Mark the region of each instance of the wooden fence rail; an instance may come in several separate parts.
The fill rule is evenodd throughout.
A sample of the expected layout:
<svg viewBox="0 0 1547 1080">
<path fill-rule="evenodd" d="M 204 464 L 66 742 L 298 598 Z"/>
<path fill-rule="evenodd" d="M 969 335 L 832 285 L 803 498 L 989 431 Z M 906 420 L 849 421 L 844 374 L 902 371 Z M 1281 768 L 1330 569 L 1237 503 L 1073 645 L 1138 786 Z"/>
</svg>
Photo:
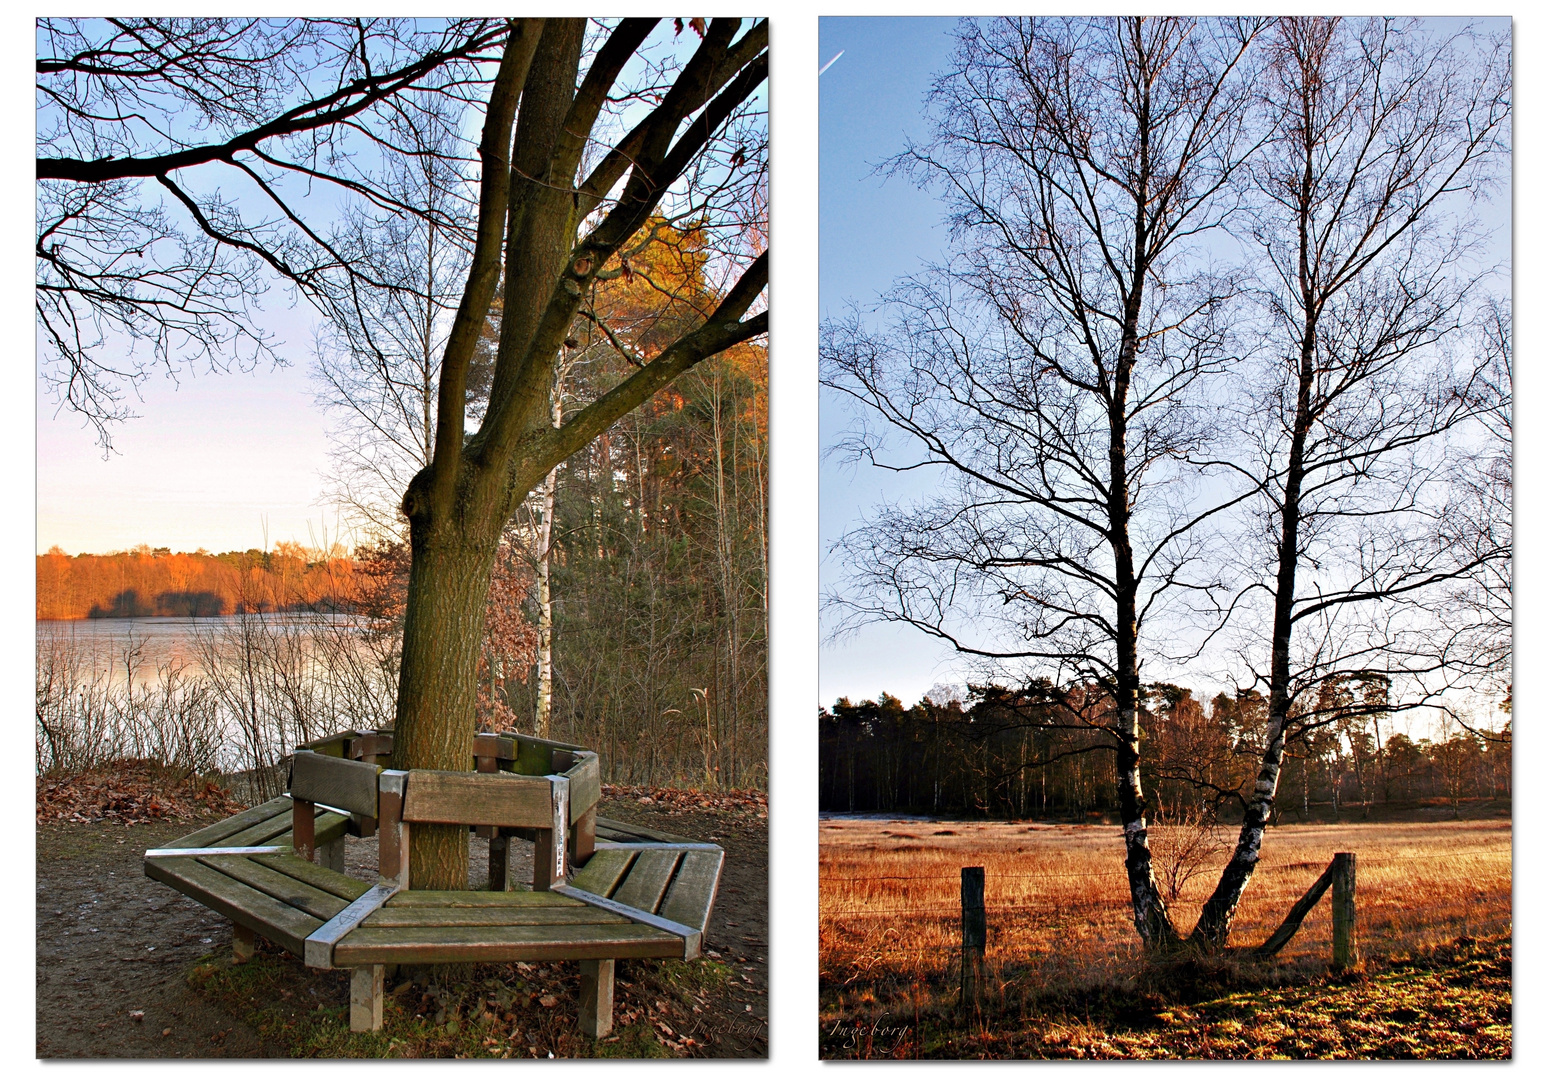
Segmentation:
<svg viewBox="0 0 1547 1080">
<path fill-rule="evenodd" d="M 1261 958 L 1273 957 L 1291 940 L 1309 913 L 1330 887 L 1332 894 L 1332 970 L 1341 971 L 1356 967 L 1359 962 L 1356 928 L 1356 854 L 1339 851 L 1323 872 L 1291 909 L 1281 925 L 1253 954 Z M 968 1016 L 980 1016 L 984 989 L 987 928 L 984 867 L 961 867 L 961 959 L 960 1008 Z"/>
<path fill-rule="evenodd" d="M 1358 966 L 1358 953 L 1355 929 L 1356 919 L 1355 893 L 1356 883 L 1356 857 L 1354 853 L 1342 852 L 1336 854 L 1324 872 L 1292 908 L 1279 928 L 1254 952 L 1258 957 L 1267 958 L 1276 954 L 1292 939 L 1305 918 L 1329 887 L 1332 891 L 1333 941 L 1332 968 L 1339 971 Z"/>
</svg>

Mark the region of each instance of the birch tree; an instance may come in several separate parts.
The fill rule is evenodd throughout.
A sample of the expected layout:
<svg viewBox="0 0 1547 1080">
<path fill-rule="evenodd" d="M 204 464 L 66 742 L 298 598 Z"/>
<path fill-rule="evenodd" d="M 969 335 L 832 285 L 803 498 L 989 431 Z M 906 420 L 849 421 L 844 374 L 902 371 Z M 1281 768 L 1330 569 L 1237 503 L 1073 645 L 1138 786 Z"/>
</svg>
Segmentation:
<svg viewBox="0 0 1547 1080">
<path fill-rule="evenodd" d="M 1267 40 L 1270 57 L 1261 98 L 1273 135 L 1252 173 L 1260 206 L 1254 231 L 1271 323 L 1269 351 L 1274 366 L 1267 393 L 1256 401 L 1259 466 L 1267 482 L 1260 526 L 1273 543 L 1262 577 L 1246 594 L 1270 602 L 1267 669 L 1255 675 L 1268 688 L 1269 735 L 1234 852 L 1193 933 L 1194 941 L 1223 946 L 1238 904 L 1255 869 L 1289 741 L 1336 719 L 1301 701 L 1327 679 L 1379 673 L 1412 703 L 1430 700 L 1470 666 L 1451 610 L 1434 608 L 1457 582 L 1505 563 L 1509 550 L 1488 533 L 1478 545 L 1440 543 L 1432 524 L 1444 511 L 1450 439 L 1496 404 L 1463 340 L 1474 297 L 1485 281 L 1473 258 L 1473 204 L 1498 174 L 1507 144 L 1509 69 L 1507 44 L 1460 34 L 1446 37 L 1397 20 L 1280 19 Z"/>
<path fill-rule="evenodd" d="M 942 494 L 914 506 L 885 506 L 839 543 L 850 570 L 849 585 L 830 599 L 843 626 L 871 620 L 907 623 L 1001 669 L 1056 673 L 1058 683 L 1097 684 L 1111 699 L 1103 742 L 1114 757 L 1134 925 L 1147 947 L 1163 946 L 1177 937 L 1151 868 L 1138 720 L 1141 646 L 1148 621 L 1224 585 L 1213 574 L 1198 527 L 1240 494 L 1209 499 L 1199 478 L 1229 475 L 1230 464 L 1211 455 L 1212 428 L 1199 408 L 1232 361 L 1227 327 L 1237 285 L 1198 256 L 1197 239 L 1226 223 L 1234 207 L 1230 184 L 1254 143 L 1247 122 L 1249 53 L 1262 20 L 1120 19 L 1016 19 L 963 23 L 950 73 L 936 81 L 928 99 L 933 138 L 906 151 L 893 166 L 941 193 L 952 229 L 954 257 L 889 294 L 880 330 L 859 316 L 827 326 L 821 346 L 825 383 L 859 403 L 862 420 L 847 449 L 888 469 L 935 471 Z M 901 436 L 905 449 L 888 455 L 887 435 Z"/>
</svg>

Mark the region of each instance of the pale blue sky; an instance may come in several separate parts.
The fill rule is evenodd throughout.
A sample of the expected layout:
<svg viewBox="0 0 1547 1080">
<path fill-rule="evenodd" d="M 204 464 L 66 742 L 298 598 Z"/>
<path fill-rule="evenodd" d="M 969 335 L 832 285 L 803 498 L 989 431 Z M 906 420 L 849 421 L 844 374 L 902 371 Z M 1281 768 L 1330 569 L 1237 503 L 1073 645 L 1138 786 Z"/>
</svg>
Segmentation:
<svg viewBox="0 0 1547 1080">
<path fill-rule="evenodd" d="M 841 315 L 850 302 L 868 308 L 894 281 L 943 253 L 947 239 L 936 201 L 904 179 L 876 176 L 872 167 L 901 150 L 908 135 L 924 136 L 920 105 L 932 78 L 949 56 L 955 18 L 866 18 L 826 17 L 820 20 L 820 57 L 825 64 L 841 49 L 844 55 L 820 77 L 820 261 L 819 300 L 822 319 Z M 908 628 L 875 626 L 837 644 L 824 643 L 820 652 L 819 693 L 823 704 L 845 695 L 858 699 L 888 691 L 911 703 L 937 683 L 952 680 L 958 664 L 952 651 Z M 900 498 L 918 486 L 898 477 L 824 457 L 820 467 L 821 580 L 824 588 L 842 573 L 828 547 L 855 523 L 859 511 L 884 497 Z M 830 446 L 848 422 L 847 409 L 835 394 L 822 391 L 820 429 L 823 448 Z"/>
<path fill-rule="evenodd" d="M 307 305 L 290 307 L 285 287 L 275 284 L 265 296 L 260 324 L 274 335 L 288 368 L 263 365 L 249 373 L 214 374 L 185 367 L 175 380 L 155 371 L 126 401 L 136 418 L 112 427 L 113 453 L 105 456 L 92 428 L 76 413 L 61 410 L 35 375 L 37 480 L 36 552 L 57 545 L 72 554 L 126 549 L 141 543 L 181 550 L 241 550 L 289 540 L 309 546 L 341 539 L 351 547 L 358 538 L 339 534 L 338 512 L 325 497 L 329 417 L 312 400 L 313 335 L 318 315 Z M 690 32 L 674 33 L 669 19 L 658 29 L 652 48 L 688 54 L 698 39 Z M 316 221 L 330 215 L 335 193 L 324 185 L 301 199 Z M 626 128 L 634 115 L 627 112 L 610 122 Z M 753 98 L 766 108 L 766 87 Z"/>
</svg>

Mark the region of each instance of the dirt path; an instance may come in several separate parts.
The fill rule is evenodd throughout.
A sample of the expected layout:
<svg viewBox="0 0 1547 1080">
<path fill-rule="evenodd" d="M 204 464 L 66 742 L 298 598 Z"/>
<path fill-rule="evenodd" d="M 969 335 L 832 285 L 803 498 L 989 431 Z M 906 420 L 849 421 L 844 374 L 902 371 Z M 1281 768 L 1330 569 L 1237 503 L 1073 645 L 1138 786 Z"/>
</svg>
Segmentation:
<svg viewBox="0 0 1547 1080">
<path fill-rule="evenodd" d="M 36 929 L 37 1057 L 262 1057 L 267 1049 L 245 1024 L 195 995 L 186 985 L 185 972 L 200 956 L 230 947 L 230 924 L 206 908 L 143 876 L 142 851 L 193 830 L 190 824 L 133 826 L 103 823 L 91 825 L 41 825 L 37 827 Z"/>
<path fill-rule="evenodd" d="M 37 1056 L 43 1058 L 198 1058 L 283 1056 L 286 1048 L 266 1043 L 238 1017 L 198 995 L 187 984 L 188 970 L 205 955 L 226 953 L 231 943 L 230 924 L 212 911 L 143 876 L 142 851 L 192 831 L 198 824 L 140 825 L 38 825 L 37 829 Z M 768 1005 L 767 821 L 741 813 L 675 811 L 629 799 L 608 800 L 600 808 L 605 816 L 721 843 L 727 850 L 727 862 L 705 946 L 737 974 L 678 1035 L 692 1037 L 694 1056 L 739 1057 L 766 1056 Z M 351 840 L 347 867 L 355 874 L 374 868 L 374 842 Z M 347 980 L 309 980 L 306 993 L 324 998 L 331 992 L 347 1003 Z"/>
</svg>

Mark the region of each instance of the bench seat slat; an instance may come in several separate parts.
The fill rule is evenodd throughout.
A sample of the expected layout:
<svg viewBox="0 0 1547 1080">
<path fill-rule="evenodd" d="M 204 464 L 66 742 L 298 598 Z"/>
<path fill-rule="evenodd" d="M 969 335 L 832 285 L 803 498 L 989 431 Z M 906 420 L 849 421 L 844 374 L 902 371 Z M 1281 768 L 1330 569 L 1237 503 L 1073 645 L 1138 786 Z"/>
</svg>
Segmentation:
<svg viewBox="0 0 1547 1080">
<path fill-rule="evenodd" d="M 658 849 L 639 852 L 626 877 L 611 895 L 611 899 L 653 914 L 660 904 L 683 853 Z"/>
<path fill-rule="evenodd" d="M 283 812 L 231 836 L 219 843 L 225 846 L 252 846 L 270 843 L 283 834 L 288 834 L 292 827 L 292 810 L 287 807 Z"/>
<path fill-rule="evenodd" d="M 391 908 L 417 906 L 478 908 L 485 907 L 522 907 L 547 908 L 584 906 L 580 902 L 550 891 L 513 891 L 507 892 L 473 891 L 413 890 L 400 892 L 390 899 L 384 907 Z"/>
<path fill-rule="evenodd" d="M 200 829 L 195 832 L 163 845 L 170 848 L 207 847 L 218 843 L 224 846 L 232 846 L 227 839 L 253 826 L 258 825 L 291 809 L 290 799 L 281 796 Z"/>
<path fill-rule="evenodd" d="M 146 875 L 171 887 L 297 955 L 303 955 L 305 938 L 323 922 L 190 857 L 145 860 Z"/>
<path fill-rule="evenodd" d="M 659 914 L 666 918 L 701 930 L 705 928 L 712 910 L 724 856 L 723 852 L 689 851 L 684 854 L 682 863 L 659 909 Z"/>
<path fill-rule="evenodd" d="M 366 927 L 493 926 L 613 924 L 628 923 L 626 918 L 583 904 L 577 907 L 537 906 L 493 906 L 471 907 L 412 905 L 378 909 L 361 924 Z"/>
<path fill-rule="evenodd" d="M 698 843 L 695 839 L 609 818 L 598 816 L 596 826 L 598 839 L 602 839 L 625 842 L 632 840 L 644 840 L 668 843 Z"/>
<path fill-rule="evenodd" d="M 252 856 L 252 861 L 350 902 L 369 891 L 370 886 L 365 882 L 300 858 L 290 854 Z"/>
<path fill-rule="evenodd" d="M 255 862 L 247 856 L 223 855 L 202 856 L 199 861 L 294 908 L 323 921 L 331 919 L 347 905 L 347 901 L 286 874 Z"/>
<path fill-rule="evenodd" d="M 601 896 L 609 896 L 626 874 L 637 853 L 627 850 L 612 849 L 596 852 L 580 870 L 571 875 L 570 882 L 576 887 Z"/>
<path fill-rule="evenodd" d="M 363 927 L 353 931 L 334 947 L 334 966 L 351 966 L 380 963 L 432 963 L 526 961 L 673 956 L 683 955 L 683 940 L 663 931 L 635 924 L 595 924 L 591 925 L 546 926 L 375 928 Z"/>
</svg>

